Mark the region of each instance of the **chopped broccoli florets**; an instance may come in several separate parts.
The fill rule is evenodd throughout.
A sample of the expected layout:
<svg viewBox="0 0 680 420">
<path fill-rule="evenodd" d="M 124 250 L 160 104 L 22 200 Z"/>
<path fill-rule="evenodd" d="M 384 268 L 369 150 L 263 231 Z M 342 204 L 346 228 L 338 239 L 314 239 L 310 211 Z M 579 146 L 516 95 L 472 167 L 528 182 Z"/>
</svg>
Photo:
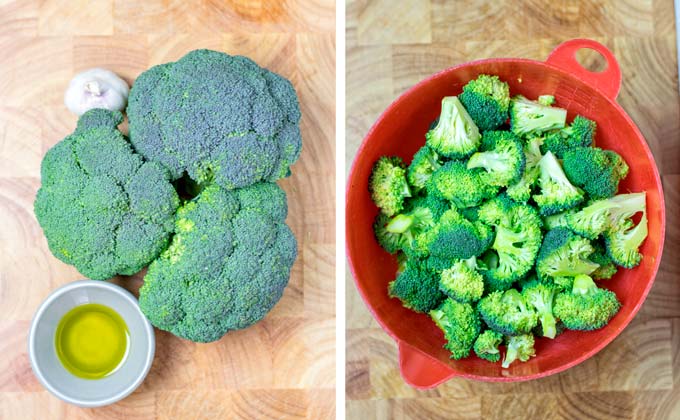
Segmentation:
<svg viewBox="0 0 680 420">
<path fill-rule="evenodd" d="M 520 180 L 524 172 L 526 159 L 520 140 L 512 132 L 504 131 L 488 131 L 483 134 L 482 145 L 482 151 L 473 154 L 468 161 L 467 166 L 468 169 L 477 168 L 483 168 L 485 171 L 481 176 L 482 181 L 488 184 L 501 187 L 510 185 Z"/>
<path fill-rule="evenodd" d="M 560 130 L 558 130 L 546 134 L 542 148 L 543 153 L 550 151 L 559 158 L 563 157 L 564 153 L 573 148 L 582 147 L 587 147 L 592 146 L 597 124 L 593 121 L 579 115 L 574 118 L 571 125 Z"/>
<path fill-rule="evenodd" d="M 629 169 L 624 160 L 615 152 L 591 147 L 577 147 L 565 152 L 563 156 L 563 168 L 568 179 L 575 185 L 580 187 L 594 199 L 602 199 L 614 196 L 618 189 L 619 181 L 625 178 Z"/>
<path fill-rule="evenodd" d="M 434 173 L 427 185 L 428 193 L 443 198 L 452 202 L 457 208 L 473 207 L 479 205 L 484 200 L 495 196 L 499 188 L 486 183 L 483 179 L 484 170 L 478 168 L 472 169 L 467 169 L 466 164 L 460 161 L 449 161 Z"/>
<path fill-rule="evenodd" d="M 574 277 L 580 274 L 589 274 L 598 268 L 598 264 L 591 261 L 587 258 L 595 251 L 593 247 L 588 240 L 575 234 L 565 227 L 558 227 L 549 231 L 546 235 L 541 246 L 537 259 L 536 265 L 537 273 L 541 279 L 551 278 Z"/>
<path fill-rule="evenodd" d="M 540 149 L 543 139 L 540 137 L 533 137 L 527 141 L 523 149 L 525 156 L 525 169 L 519 181 L 509 186 L 506 191 L 507 195 L 514 200 L 519 202 L 526 203 L 531 197 L 532 189 L 538 179 L 540 171 L 538 164 L 542 157 Z"/>
<path fill-rule="evenodd" d="M 493 130 L 503 125 L 508 119 L 508 112 L 510 104 L 510 96 L 508 84 L 497 77 L 483 74 L 472 80 L 463 87 L 463 91 L 459 97 L 471 117 L 481 131 Z"/>
<path fill-rule="evenodd" d="M 388 252 L 393 253 L 411 246 L 417 235 L 434 225 L 434 220 L 431 209 L 424 207 L 418 207 L 407 213 L 403 213 L 395 216 L 391 219 L 381 213 L 377 217 L 374 226 L 376 237 L 380 245 Z"/>
<path fill-rule="evenodd" d="M 436 127 L 426 134 L 427 145 L 439 154 L 448 158 L 460 159 L 469 156 L 477 150 L 480 144 L 481 136 L 478 128 L 458 98 L 454 96 L 449 97 L 445 97 L 442 101 L 441 113 Z"/>
<path fill-rule="evenodd" d="M 490 245 L 493 240 L 493 234 L 492 229 L 480 222 L 472 222 L 463 217 L 456 209 L 450 209 L 442 215 L 437 224 L 417 238 L 417 247 L 421 250 L 425 250 L 432 256 L 451 260 L 456 259 L 468 259 L 482 254 Z"/>
<path fill-rule="evenodd" d="M 622 194 L 615 196 L 609 200 L 619 205 L 610 211 L 610 221 L 609 228 L 605 231 L 604 235 L 607 252 L 614 262 L 618 265 L 627 268 L 632 268 L 638 265 L 642 258 L 639 248 L 646 237 L 648 233 L 646 210 L 646 195 L 643 191 L 642 193 Z M 634 225 L 632 218 L 637 212 L 642 212 L 642 216 L 638 224 Z"/>
<path fill-rule="evenodd" d="M 603 280 L 612 278 L 618 270 L 617 267 L 607 252 L 604 244 L 600 240 L 592 242 L 595 251 L 589 257 L 590 260 L 600 266 L 589 275 L 596 280 Z"/>
<path fill-rule="evenodd" d="M 404 204 L 404 199 L 411 196 L 411 192 L 406 180 L 406 172 L 404 168 L 403 161 L 397 157 L 381 157 L 374 165 L 369 182 L 369 188 L 374 203 L 380 208 L 382 212 L 388 216 L 392 216 L 402 211 Z"/>
<path fill-rule="evenodd" d="M 478 336 L 473 346 L 474 351 L 477 356 L 485 360 L 492 362 L 497 362 L 501 359 L 499 347 L 503 340 L 503 335 L 492 330 L 486 330 Z"/>
<path fill-rule="evenodd" d="M 390 297 L 395 297 L 400 299 L 404 307 L 419 312 L 428 312 L 438 306 L 445 296 L 439 289 L 439 277 L 437 273 L 429 269 L 421 262 L 413 258 L 407 261 L 403 270 L 394 281 L 390 282 L 388 290 Z"/>
<path fill-rule="evenodd" d="M 572 185 L 566 176 L 560 164 L 552 153 L 548 151 L 541 159 L 538 165 L 540 170 L 539 177 L 540 194 L 532 196 L 538 206 L 540 214 L 545 216 L 559 213 L 579 205 L 584 199 L 583 191 Z"/>
<path fill-rule="evenodd" d="M 444 333 L 447 343 L 444 347 L 451 352 L 451 358 L 456 359 L 461 359 L 468 356 L 472 347 L 480 332 L 481 327 L 481 323 L 478 315 L 474 308 L 469 304 L 458 302 L 452 299 L 447 299 L 435 310 L 430 311 L 430 316 L 437 325 Z"/>
<path fill-rule="evenodd" d="M 589 239 L 594 240 L 609 227 L 610 217 L 610 211 L 620 206 L 615 201 L 609 200 L 600 200 L 592 203 L 579 211 L 567 215 L 566 220 L 567 226 L 576 233 Z"/>
<path fill-rule="evenodd" d="M 520 293 L 514 289 L 510 289 L 503 292 L 497 291 L 491 293 L 480 300 L 477 307 L 481 317 L 492 330 L 505 335 L 517 335 L 529 333 L 537 324 L 537 314 Z"/>
<path fill-rule="evenodd" d="M 532 334 L 525 334 L 521 335 L 507 337 L 506 349 L 506 353 L 502 363 L 502 368 L 508 368 L 514 361 L 518 360 L 522 362 L 528 361 L 530 357 L 535 356 L 535 350 L 534 348 L 535 340 Z"/>
<path fill-rule="evenodd" d="M 427 146 L 423 146 L 413 157 L 412 161 L 407 170 L 407 180 L 411 187 L 418 191 L 424 188 L 432 175 L 441 165 L 439 158 L 436 152 Z"/>
<path fill-rule="evenodd" d="M 512 99 L 510 109 L 510 116 L 511 130 L 516 134 L 520 136 L 527 136 L 531 134 L 540 134 L 547 131 L 564 127 L 567 113 L 565 109 L 543 105 L 538 102 L 530 100 L 520 95 Z"/>
<path fill-rule="evenodd" d="M 441 275 L 440 284 L 440 289 L 449 297 L 463 303 L 469 303 L 474 302 L 480 299 L 484 291 L 484 284 L 482 276 L 476 269 L 476 258 L 468 260 L 457 261 L 453 266 L 443 271 Z"/>
<path fill-rule="evenodd" d="M 621 306 L 615 294 L 609 290 L 598 288 L 592 279 L 586 275 L 580 275 L 575 277 L 573 284 L 573 288 L 569 291 L 558 294 L 555 299 L 554 313 L 564 324 L 568 329 L 577 330 L 593 330 L 598 329 L 606 325 L 609 321 L 619 310 Z"/>
<path fill-rule="evenodd" d="M 522 290 L 522 294 L 527 302 L 535 309 L 538 315 L 541 326 L 542 336 L 550 338 L 555 338 L 556 334 L 556 321 L 553 312 L 553 304 L 555 296 L 558 292 L 558 288 L 550 283 L 544 283 L 537 280 L 533 280 L 524 284 Z"/>
</svg>

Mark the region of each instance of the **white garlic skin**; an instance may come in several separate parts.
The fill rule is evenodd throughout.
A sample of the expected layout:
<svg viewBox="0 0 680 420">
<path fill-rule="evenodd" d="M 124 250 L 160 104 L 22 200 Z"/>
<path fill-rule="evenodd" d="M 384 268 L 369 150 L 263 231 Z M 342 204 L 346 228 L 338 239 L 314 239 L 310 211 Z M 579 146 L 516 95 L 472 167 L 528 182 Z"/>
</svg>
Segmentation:
<svg viewBox="0 0 680 420">
<path fill-rule="evenodd" d="M 116 74 L 108 70 L 100 68 L 92 68 L 76 75 L 71 81 L 66 91 L 64 98 L 64 102 L 66 106 L 70 111 L 79 116 L 91 109 L 96 108 L 102 108 L 114 111 L 123 111 L 126 107 L 129 90 L 128 84 Z"/>
</svg>

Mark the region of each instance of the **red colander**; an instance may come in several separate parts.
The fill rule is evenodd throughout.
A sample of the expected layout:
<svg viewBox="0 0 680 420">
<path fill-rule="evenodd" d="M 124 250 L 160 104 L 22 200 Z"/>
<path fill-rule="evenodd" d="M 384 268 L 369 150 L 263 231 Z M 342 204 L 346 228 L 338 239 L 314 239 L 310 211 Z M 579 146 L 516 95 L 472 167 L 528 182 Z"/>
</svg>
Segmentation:
<svg viewBox="0 0 680 420">
<path fill-rule="evenodd" d="M 661 260 L 665 227 L 664 202 L 660 177 L 652 155 L 640 131 L 616 101 L 621 82 L 621 71 L 612 53 L 604 46 L 592 40 L 574 39 L 557 46 L 545 62 L 513 58 L 479 60 L 449 68 L 422 81 L 402 95 L 384 111 L 365 138 L 357 154 L 349 176 L 346 194 L 346 229 L 347 255 L 357 288 L 369 309 L 382 327 L 398 343 L 400 371 L 405 381 L 416 388 L 431 388 L 453 377 L 461 377 L 484 381 L 514 382 L 535 379 L 561 372 L 582 362 L 597 353 L 621 333 L 637 313 L 651 288 Z M 647 191 L 648 235 L 640 250 L 644 257 L 639 266 L 631 270 L 620 269 L 614 278 L 599 283 L 615 292 L 622 303 L 622 308 L 606 327 L 592 332 L 567 331 L 553 340 L 539 338 L 536 343 L 537 356 L 524 363 L 513 363 L 509 369 L 472 357 L 462 360 L 451 360 L 449 352 L 442 348 L 445 342 L 443 334 L 427 316 L 403 308 L 399 300 L 388 298 L 387 283 L 394 279 L 397 266 L 396 259 L 380 248 L 373 235 L 372 225 L 378 210 L 371 200 L 368 190 L 368 180 L 374 162 L 382 155 L 397 155 L 409 163 L 412 156 L 424 143 L 429 124 L 439 115 L 442 97 L 461 94 L 462 86 L 480 74 L 493 74 L 508 82 L 512 95 L 521 94 L 533 100 L 542 94 L 554 94 L 557 106 L 568 109 L 568 122 L 578 113 L 597 122 L 596 144 L 600 147 L 613 150 L 622 155 L 630 167 L 630 173 L 620 186 L 619 192 Z M 582 47 L 598 51 L 607 61 L 606 70 L 596 73 L 586 70 L 576 61 L 575 54 Z"/>
</svg>

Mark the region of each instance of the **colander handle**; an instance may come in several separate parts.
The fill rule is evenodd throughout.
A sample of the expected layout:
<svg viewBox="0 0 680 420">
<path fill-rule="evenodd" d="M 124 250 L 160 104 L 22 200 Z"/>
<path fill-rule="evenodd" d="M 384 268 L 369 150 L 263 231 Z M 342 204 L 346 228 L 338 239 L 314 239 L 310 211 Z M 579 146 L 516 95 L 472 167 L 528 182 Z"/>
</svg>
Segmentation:
<svg viewBox="0 0 680 420">
<path fill-rule="evenodd" d="M 574 75 L 588 84 L 604 93 L 610 99 L 615 100 L 619 92 L 621 84 L 621 73 L 619 65 L 612 52 L 602 44 L 593 40 L 587 39 L 572 39 L 559 45 L 551 52 L 546 61 L 547 63 L 560 68 Z M 575 53 L 582 48 L 588 48 L 596 51 L 604 57 L 607 63 L 607 67 L 601 72 L 592 72 L 586 69 L 577 62 Z"/>
<path fill-rule="evenodd" d="M 399 362 L 401 375 L 407 384 L 419 389 L 430 389 L 456 376 L 455 372 L 445 365 L 408 344 L 399 340 Z"/>
</svg>

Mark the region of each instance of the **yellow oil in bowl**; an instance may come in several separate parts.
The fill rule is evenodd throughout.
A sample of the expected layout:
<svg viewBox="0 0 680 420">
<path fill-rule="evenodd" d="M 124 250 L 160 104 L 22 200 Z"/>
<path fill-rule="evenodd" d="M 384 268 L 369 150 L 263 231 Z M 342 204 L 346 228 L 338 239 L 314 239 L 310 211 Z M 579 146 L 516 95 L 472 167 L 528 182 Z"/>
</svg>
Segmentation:
<svg viewBox="0 0 680 420">
<path fill-rule="evenodd" d="M 126 357 L 129 344 L 129 336 L 127 326 L 121 316 L 109 307 L 99 304 L 84 304 L 75 307 L 65 314 L 59 322 L 55 335 L 55 347 L 58 358 L 66 369 L 74 375 L 86 379 L 99 379 L 111 374 L 120 366 Z"/>
</svg>

